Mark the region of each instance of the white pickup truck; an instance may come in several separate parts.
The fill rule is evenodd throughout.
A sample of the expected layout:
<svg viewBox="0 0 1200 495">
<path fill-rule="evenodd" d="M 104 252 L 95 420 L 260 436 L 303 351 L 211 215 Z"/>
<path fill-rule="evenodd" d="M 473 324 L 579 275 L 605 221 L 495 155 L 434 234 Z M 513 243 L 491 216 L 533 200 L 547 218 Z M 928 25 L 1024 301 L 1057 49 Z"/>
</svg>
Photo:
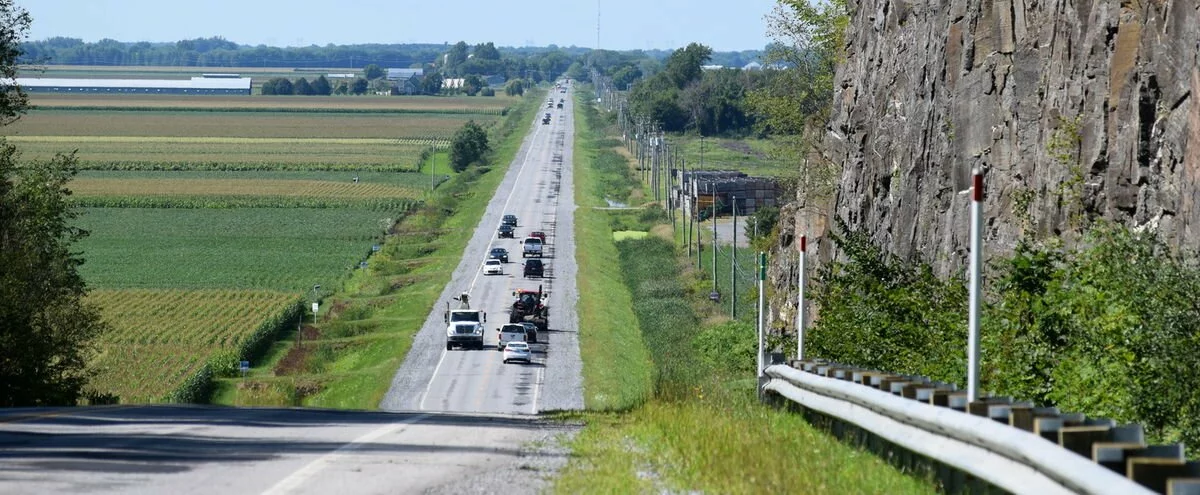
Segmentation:
<svg viewBox="0 0 1200 495">
<path fill-rule="evenodd" d="M 523 258 L 532 257 L 541 258 L 543 255 L 543 240 L 537 237 L 528 237 L 522 241 L 523 246 L 522 255 Z"/>
</svg>

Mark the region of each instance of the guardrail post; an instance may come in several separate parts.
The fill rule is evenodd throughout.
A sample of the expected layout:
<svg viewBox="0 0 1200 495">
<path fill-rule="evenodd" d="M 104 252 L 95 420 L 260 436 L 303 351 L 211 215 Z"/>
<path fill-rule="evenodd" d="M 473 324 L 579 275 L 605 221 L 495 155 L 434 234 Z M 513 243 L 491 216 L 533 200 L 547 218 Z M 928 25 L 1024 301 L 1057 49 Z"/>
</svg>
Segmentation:
<svg viewBox="0 0 1200 495">
<path fill-rule="evenodd" d="M 807 236 L 800 236 L 800 242 L 798 288 L 799 293 L 798 298 L 797 333 L 797 360 L 804 360 L 804 337 L 806 321 L 805 299 L 806 281 L 806 254 Z"/>
<path fill-rule="evenodd" d="M 758 348 L 757 377 L 764 377 L 765 330 L 764 327 L 764 303 L 765 299 L 764 294 L 764 282 L 766 274 L 766 254 L 760 251 L 759 262 L 758 293 L 758 316 L 757 320 L 758 340 Z"/>
<path fill-rule="evenodd" d="M 970 267 L 969 296 L 968 355 L 968 383 L 967 398 L 968 402 L 974 402 L 978 399 L 979 376 L 979 345 L 981 282 L 982 224 L 983 176 L 980 170 L 976 169 L 973 175 L 971 211 L 971 248 L 969 262 Z"/>
</svg>

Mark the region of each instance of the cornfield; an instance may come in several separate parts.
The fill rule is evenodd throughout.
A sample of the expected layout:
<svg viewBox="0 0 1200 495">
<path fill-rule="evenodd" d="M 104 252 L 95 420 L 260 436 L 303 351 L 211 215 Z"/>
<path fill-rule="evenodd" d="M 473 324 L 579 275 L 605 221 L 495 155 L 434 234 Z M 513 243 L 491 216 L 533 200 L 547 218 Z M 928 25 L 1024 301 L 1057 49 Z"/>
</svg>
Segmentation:
<svg viewBox="0 0 1200 495">
<path fill-rule="evenodd" d="M 100 340 L 98 353 L 91 363 L 97 373 L 90 385 L 98 391 L 113 393 L 126 403 L 159 402 L 193 373 L 202 364 L 217 353 L 236 350 L 270 315 L 295 299 L 294 293 L 258 290 L 96 290 L 89 294 L 88 301 L 98 306 L 113 330 Z"/>
</svg>

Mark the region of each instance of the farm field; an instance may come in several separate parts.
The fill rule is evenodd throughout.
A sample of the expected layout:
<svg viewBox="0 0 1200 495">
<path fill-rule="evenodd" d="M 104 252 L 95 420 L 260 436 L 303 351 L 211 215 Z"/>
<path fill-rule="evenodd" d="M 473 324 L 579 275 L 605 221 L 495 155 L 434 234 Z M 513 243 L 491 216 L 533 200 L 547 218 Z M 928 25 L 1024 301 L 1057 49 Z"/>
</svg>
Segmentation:
<svg viewBox="0 0 1200 495">
<path fill-rule="evenodd" d="M 429 174 L 443 160 L 449 137 L 469 119 L 491 127 L 505 112 L 500 98 L 328 98 L 89 95 L 79 98 L 34 94 L 30 102 L 41 106 L 10 127 L 8 139 L 29 159 L 38 160 L 74 150 L 81 170 L 68 186 L 80 214 L 74 223 L 91 234 L 74 246 L 85 260 L 79 271 L 114 332 L 104 337 L 93 365 L 100 373 L 91 386 L 96 393 L 117 395 L 122 403 L 158 402 L 185 394 L 200 371 L 214 369 L 214 359 L 255 359 L 263 349 L 258 343 L 265 327 L 296 327 L 295 302 L 314 297 L 313 287 L 320 284 L 322 296 L 337 290 L 360 266 L 396 221 L 419 204 L 444 177 Z"/>
<path fill-rule="evenodd" d="M 497 96 L 488 98 L 468 97 L 408 96 L 403 97 L 375 96 L 266 96 L 207 95 L 195 97 L 181 97 L 177 95 L 123 95 L 119 98 L 92 94 L 81 95 L 38 93 L 31 96 L 31 102 L 39 109 L 79 108 L 134 109 L 164 109 L 209 111 L 256 110 L 331 111 L 352 112 L 364 110 L 401 113 L 408 112 L 435 112 L 454 113 L 458 112 L 494 115 L 519 101 L 518 97 Z"/>
<path fill-rule="evenodd" d="M 101 352 L 92 363 L 98 373 L 92 387 L 117 395 L 125 402 L 141 403 L 162 401 L 178 383 L 195 372 L 210 356 L 235 347 L 261 325 L 264 316 L 297 299 L 296 293 L 262 290 L 160 290 L 98 290 L 89 294 L 88 300 L 102 308 L 102 317 L 118 330 L 104 336 L 101 345 Z"/>
<path fill-rule="evenodd" d="M 328 112 L 211 112 L 72 110 L 34 110 L 6 130 L 15 136 L 139 136 L 273 138 L 386 138 L 394 139 L 413 138 L 426 139 L 430 138 L 447 139 L 469 119 L 488 125 L 499 116 L 430 113 L 422 114 L 338 113 Z"/>
</svg>

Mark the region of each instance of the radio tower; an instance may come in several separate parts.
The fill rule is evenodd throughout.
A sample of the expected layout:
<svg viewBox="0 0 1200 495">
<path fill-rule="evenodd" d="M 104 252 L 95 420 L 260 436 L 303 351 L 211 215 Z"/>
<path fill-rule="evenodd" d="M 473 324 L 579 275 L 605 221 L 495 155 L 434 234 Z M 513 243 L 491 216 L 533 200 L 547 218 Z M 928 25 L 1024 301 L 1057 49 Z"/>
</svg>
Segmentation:
<svg viewBox="0 0 1200 495">
<path fill-rule="evenodd" d="M 597 10 L 596 33 L 596 50 L 598 51 L 600 48 L 600 18 L 601 14 L 600 7 L 600 0 L 597 0 Z"/>
</svg>

